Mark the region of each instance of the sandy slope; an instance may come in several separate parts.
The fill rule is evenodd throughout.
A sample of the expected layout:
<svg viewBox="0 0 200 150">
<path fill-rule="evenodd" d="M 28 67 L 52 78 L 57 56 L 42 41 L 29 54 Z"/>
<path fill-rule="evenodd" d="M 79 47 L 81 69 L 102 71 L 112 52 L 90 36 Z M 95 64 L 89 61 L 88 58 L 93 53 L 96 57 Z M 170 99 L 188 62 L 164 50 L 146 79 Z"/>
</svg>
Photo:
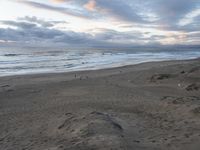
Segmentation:
<svg viewBox="0 0 200 150">
<path fill-rule="evenodd" d="M 89 149 L 115 150 L 119 149 L 126 150 L 199 150 L 200 146 L 200 59 L 195 60 L 183 61 L 154 62 L 112 69 L 71 73 L 51 74 L 5 77 L 0 78 L 0 150 L 6 150 L 91 150 Z"/>
</svg>

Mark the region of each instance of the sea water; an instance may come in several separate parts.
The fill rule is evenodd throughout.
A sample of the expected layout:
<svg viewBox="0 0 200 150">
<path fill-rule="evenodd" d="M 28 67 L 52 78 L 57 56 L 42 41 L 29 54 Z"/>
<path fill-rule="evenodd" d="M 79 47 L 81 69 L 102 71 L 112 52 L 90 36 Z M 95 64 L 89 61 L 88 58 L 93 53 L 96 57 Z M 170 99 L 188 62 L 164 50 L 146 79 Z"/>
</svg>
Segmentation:
<svg viewBox="0 0 200 150">
<path fill-rule="evenodd" d="M 147 49 L 137 48 L 126 50 L 121 49 L 119 50 L 99 50 L 91 49 L 85 50 L 77 49 L 77 50 L 66 48 L 28 48 L 0 47 L 0 76 L 5 76 L 26 74 L 49 73 L 67 72 L 85 70 L 94 70 L 99 69 L 116 67 L 128 65 L 136 64 L 144 62 L 156 61 L 171 60 L 175 60 L 192 59 L 200 57 L 200 48 L 188 48 L 180 49 L 182 48 L 151 49 Z"/>
</svg>

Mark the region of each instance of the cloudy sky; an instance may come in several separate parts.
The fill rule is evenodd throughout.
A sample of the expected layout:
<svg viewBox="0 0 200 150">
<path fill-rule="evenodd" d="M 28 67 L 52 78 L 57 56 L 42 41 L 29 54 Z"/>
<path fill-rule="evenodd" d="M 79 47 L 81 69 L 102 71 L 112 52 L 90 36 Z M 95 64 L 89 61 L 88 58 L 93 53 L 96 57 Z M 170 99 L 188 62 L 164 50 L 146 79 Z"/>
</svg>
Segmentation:
<svg viewBox="0 0 200 150">
<path fill-rule="evenodd" d="M 123 46 L 146 45 L 193 45 L 200 44 L 200 0 L 0 0 L 0 44 L 14 44 L 43 45 L 61 45 L 87 47 L 103 47 L 110 46 L 114 47 Z"/>
</svg>

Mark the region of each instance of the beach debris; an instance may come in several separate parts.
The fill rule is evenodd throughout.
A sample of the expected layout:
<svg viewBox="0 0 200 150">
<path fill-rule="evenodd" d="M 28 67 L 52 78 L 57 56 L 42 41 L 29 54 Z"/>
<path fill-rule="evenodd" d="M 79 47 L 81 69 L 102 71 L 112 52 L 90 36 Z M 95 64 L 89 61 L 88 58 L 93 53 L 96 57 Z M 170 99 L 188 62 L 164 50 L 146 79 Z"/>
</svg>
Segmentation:
<svg viewBox="0 0 200 150">
<path fill-rule="evenodd" d="M 178 83 L 178 87 L 184 89 L 185 89 L 185 87 L 184 83 Z"/>
</svg>

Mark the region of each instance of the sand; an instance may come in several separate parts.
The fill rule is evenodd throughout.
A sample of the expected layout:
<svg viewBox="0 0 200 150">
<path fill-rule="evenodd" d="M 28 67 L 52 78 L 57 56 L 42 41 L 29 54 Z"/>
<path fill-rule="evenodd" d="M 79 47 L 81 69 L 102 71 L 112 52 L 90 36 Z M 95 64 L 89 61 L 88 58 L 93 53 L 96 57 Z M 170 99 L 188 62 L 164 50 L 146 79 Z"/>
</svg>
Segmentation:
<svg viewBox="0 0 200 150">
<path fill-rule="evenodd" d="M 104 150 L 199 150 L 200 146 L 200 58 L 196 60 L 153 62 L 110 69 L 91 71 L 51 74 L 26 75 L 20 76 L 0 77 L 0 149 L 3 150 Z"/>
</svg>

